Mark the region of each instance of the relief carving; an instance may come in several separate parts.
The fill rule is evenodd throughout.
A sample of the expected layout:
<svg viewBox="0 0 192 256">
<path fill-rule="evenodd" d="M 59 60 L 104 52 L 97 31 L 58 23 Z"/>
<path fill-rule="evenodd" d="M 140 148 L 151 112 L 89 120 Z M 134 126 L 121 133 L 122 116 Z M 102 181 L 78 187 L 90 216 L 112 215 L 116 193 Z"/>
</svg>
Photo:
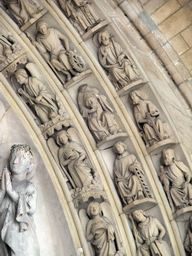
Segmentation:
<svg viewBox="0 0 192 256">
<path fill-rule="evenodd" d="M 166 232 L 164 228 L 159 221 L 155 218 L 146 214 L 143 210 L 137 210 L 128 216 L 131 220 L 133 227 L 133 231 L 136 243 L 137 251 L 137 255 L 142 256 L 150 255 L 154 255 L 163 256 L 170 255 L 170 253 L 168 253 L 162 240 L 165 235 Z"/>
<path fill-rule="evenodd" d="M 139 79 L 139 76 L 137 68 L 131 59 L 129 55 L 118 43 L 114 41 L 113 36 L 110 36 L 108 32 L 107 31 L 103 31 L 98 34 L 98 41 L 100 45 L 99 49 L 98 50 L 98 55 L 99 61 L 102 67 L 108 72 L 109 78 L 112 82 L 117 90 L 121 89 L 126 86 L 130 84 L 130 83 Z"/>
<path fill-rule="evenodd" d="M 97 202 L 92 202 L 88 205 L 87 210 L 87 214 L 89 218 L 86 228 L 86 237 L 87 239 L 91 244 L 94 250 L 95 254 L 95 255 L 100 256 L 123 256 L 125 255 L 124 250 L 124 249 L 121 244 L 121 242 L 116 229 L 115 227 L 109 219 L 103 215 L 102 209 L 100 204 Z"/>
<path fill-rule="evenodd" d="M 116 154 L 116 158 L 114 164 L 114 178 L 117 189 L 121 199 L 123 203 L 123 205 L 127 205 L 130 204 L 136 200 L 140 200 L 144 198 L 145 197 L 152 198 L 152 196 L 146 183 L 144 177 L 144 173 L 141 167 L 141 165 L 133 154 L 129 154 L 127 150 L 126 145 L 122 142 L 118 142 L 114 144 L 113 149 Z"/>
<path fill-rule="evenodd" d="M 96 141 L 101 141 L 113 135 L 117 135 L 122 132 L 122 131 L 117 123 L 115 119 L 115 115 L 113 114 L 113 110 L 110 106 L 105 96 L 100 93 L 97 89 L 93 87 L 90 87 L 86 84 L 84 84 L 79 87 L 78 97 L 77 98 L 80 112 L 85 120 Z"/>
<path fill-rule="evenodd" d="M 192 254 L 192 214 L 189 219 L 189 225 L 188 227 L 186 236 L 184 242 L 184 247 L 188 256 L 191 256 Z"/>
<path fill-rule="evenodd" d="M 132 104 L 133 108 L 134 117 L 141 135 L 146 145 L 146 147 L 148 147 L 152 146 L 158 142 L 161 141 L 168 139 L 169 137 L 166 130 L 165 125 L 162 121 L 161 118 L 160 112 L 157 108 L 151 101 L 143 99 L 143 98 L 139 91 L 135 90 L 129 94 L 130 103 Z"/>
<path fill-rule="evenodd" d="M 17 144 L 19 145 L 13 145 L 11 149 L 10 160 L 10 170 L 5 166 L 3 170 L 0 185 L 0 256 L 20 256 L 33 255 L 38 256 L 40 255 L 38 241 L 35 232 L 35 225 L 33 220 L 33 216 L 36 210 L 37 198 L 37 192 L 35 184 L 29 180 L 35 175 L 34 161 L 34 157 L 29 146 L 25 145 Z"/>
<path fill-rule="evenodd" d="M 175 159 L 175 154 L 173 150 L 171 149 L 166 149 L 162 151 L 162 159 L 163 165 L 160 166 L 160 170 L 159 177 L 161 182 L 163 186 L 169 202 L 171 208 L 173 212 L 180 210 L 187 207 L 192 206 L 192 183 L 191 185 L 192 180 L 191 179 L 192 177 L 191 172 L 187 166 L 182 162 Z M 192 207 L 188 209 L 192 211 Z"/>
<path fill-rule="evenodd" d="M 50 66 L 56 73 L 63 83 L 65 83 L 58 73 L 59 71 L 66 76 L 66 82 L 70 81 L 73 77 L 84 71 L 85 71 L 85 64 L 81 56 L 77 55 L 74 51 L 70 50 L 68 38 L 61 33 L 61 32 L 54 28 L 50 28 L 45 21 L 41 20 L 37 22 L 36 27 L 37 32 L 36 37 L 36 42 L 28 32 L 27 34 L 30 39 L 32 43 L 38 50 L 42 56 L 43 56 Z"/>
</svg>

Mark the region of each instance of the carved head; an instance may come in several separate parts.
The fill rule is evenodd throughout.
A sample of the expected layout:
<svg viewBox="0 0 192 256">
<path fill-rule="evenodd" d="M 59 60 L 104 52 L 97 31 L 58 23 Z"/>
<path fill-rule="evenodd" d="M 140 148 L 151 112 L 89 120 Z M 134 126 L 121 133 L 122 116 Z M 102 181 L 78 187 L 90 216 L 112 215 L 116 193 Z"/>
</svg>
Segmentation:
<svg viewBox="0 0 192 256">
<path fill-rule="evenodd" d="M 91 219 L 93 216 L 100 215 L 101 217 L 102 213 L 102 210 L 100 204 L 97 202 L 92 202 L 88 205 L 87 210 L 87 214 Z"/>
<path fill-rule="evenodd" d="M 132 105 L 136 105 L 140 102 L 139 101 L 143 99 L 140 92 L 137 90 L 133 91 L 129 94 L 129 100 Z"/>
<path fill-rule="evenodd" d="M 28 78 L 28 75 L 25 69 L 20 69 L 16 71 L 15 76 L 16 79 L 19 84 L 24 84 Z"/>
<path fill-rule="evenodd" d="M 94 109 L 92 108 L 97 108 L 98 104 L 99 104 L 97 99 L 95 97 L 91 97 L 87 99 L 85 103 L 86 106 L 91 108 Z"/>
<path fill-rule="evenodd" d="M 79 92 L 81 92 L 86 91 L 86 90 L 88 86 L 87 84 L 84 84 L 79 87 Z"/>
<path fill-rule="evenodd" d="M 122 154 L 126 151 L 127 151 L 126 145 L 122 142 L 120 141 L 118 142 L 116 142 L 113 146 L 113 151 L 117 154 L 121 155 Z"/>
<path fill-rule="evenodd" d="M 24 144 L 15 144 L 11 147 L 10 160 L 10 168 L 11 172 L 13 175 L 17 175 L 26 174 L 27 177 L 34 169 L 34 157 L 32 152 L 29 146 Z"/>
<path fill-rule="evenodd" d="M 56 136 L 56 143 L 60 146 L 64 145 L 68 143 L 68 141 L 72 141 L 72 139 L 70 135 L 67 131 L 61 130 L 63 131 L 58 132 Z"/>
<path fill-rule="evenodd" d="M 162 152 L 163 163 L 167 166 L 172 165 L 174 162 L 175 158 L 175 154 L 173 150 L 171 149 L 164 149 Z"/>
<path fill-rule="evenodd" d="M 37 22 L 36 26 L 37 32 L 39 32 L 44 35 L 46 35 L 48 32 L 48 24 L 44 21 L 41 20 Z"/>
<path fill-rule="evenodd" d="M 146 218 L 147 217 L 149 216 L 142 210 L 135 210 L 132 214 L 134 220 L 138 223 L 143 222 Z"/>
<path fill-rule="evenodd" d="M 100 45 L 104 44 L 102 45 L 106 46 L 109 45 L 110 41 L 110 36 L 108 32 L 106 31 L 102 32 L 101 31 L 98 35 L 98 40 Z"/>
</svg>

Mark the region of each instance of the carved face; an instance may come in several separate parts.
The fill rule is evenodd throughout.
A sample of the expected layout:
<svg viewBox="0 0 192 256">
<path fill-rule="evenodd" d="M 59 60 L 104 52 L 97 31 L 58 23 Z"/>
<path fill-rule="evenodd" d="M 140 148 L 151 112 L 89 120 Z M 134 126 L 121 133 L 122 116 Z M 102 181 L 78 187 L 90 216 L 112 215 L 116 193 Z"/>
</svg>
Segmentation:
<svg viewBox="0 0 192 256">
<path fill-rule="evenodd" d="M 115 148 L 115 149 L 118 155 L 119 154 L 120 155 L 124 153 L 125 151 L 125 147 L 123 143 L 116 143 Z"/>
<path fill-rule="evenodd" d="M 135 105 L 137 105 L 139 102 L 139 98 L 136 93 L 132 92 L 130 95 L 131 101 L 132 99 L 132 104 Z"/>
<path fill-rule="evenodd" d="M 25 83 L 27 79 L 21 75 L 17 75 L 16 78 L 17 82 L 20 84 L 24 84 Z"/>
<path fill-rule="evenodd" d="M 68 137 L 66 133 L 62 133 L 59 137 L 60 142 L 64 145 L 67 144 L 68 140 Z"/>
<path fill-rule="evenodd" d="M 86 106 L 93 108 L 96 108 L 98 106 L 98 102 L 96 98 L 92 97 L 90 97 L 86 102 Z"/>
<path fill-rule="evenodd" d="M 174 154 L 173 150 L 167 149 L 168 150 L 164 150 L 163 153 L 163 158 L 164 164 L 168 166 L 173 164 L 174 162 Z"/>
<path fill-rule="evenodd" d="M 44 35 L 46 35 L 48 32 L 48 28 L 46 24 L 42 24 L 39 28 L 39 32 Z"/>
<path fill-rule="evenodd" d="M 15 151 L 11 156 L 10 163 L 10 167 L 12 174 L 19 175 L 19 174 L 23 174 L 28 169 L 30 165 L 30 161 L 29 157 L 20 150 L 21 151 Z"/>
<path fill-rule="evenodd" d="M 100 212 L 100 208 L 98 203 L 96 202 L 94 203 L 92 203 L 90 207 L 90 214 L 91 216 L 95 216 L 99 214 Z"/>
<path fill-rule="evenodd" d="M 110 41 L 109 39 L 109 35 L 104 33 L 103 33 L 101 37 L 101 40 L 102 44 L 106 46 L 109 45 Z"/>
<path fill-rule="evenodd" d="M 141 211 L 137 210 L 133 212 L 133 217 L 136 222 L 142 222 L 145 218 L 145 217 Z"/>
</svg>

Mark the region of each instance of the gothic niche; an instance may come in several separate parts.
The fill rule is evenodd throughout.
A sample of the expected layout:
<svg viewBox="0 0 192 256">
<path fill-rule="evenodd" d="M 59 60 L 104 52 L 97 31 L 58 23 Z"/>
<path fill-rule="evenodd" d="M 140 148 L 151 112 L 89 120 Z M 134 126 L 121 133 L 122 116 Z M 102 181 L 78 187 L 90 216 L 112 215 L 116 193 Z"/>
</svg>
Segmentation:
<svg viewBox="0 0 192 256">
<path fill-rule="evenodd" d="M 46 13 L 46 10 L 43 10 L 43 7 L 35 0 L 16 0 L 18 1 L 12 0 L 2 0 L 4 6 L 14 19 L 20 27 L 23 32 L 26 29 L 35 22 L 35 21 Z"/>
<path fill-rule="evenodd" d="M 97 143 L 97 147 L 101 149 L 112 146 L 114 142 L 121 138 L 125 138 L 127 135 L 126 133 L 122 133 L 122 131 L 117 122 L 114 114 L 112 113 L 114 112 L 107 100 L 107 98 L 102 94 L 101 94 L 99 90 L 93 87 L 88 86 L 87 84 L 84 84 L 79 87 L 77 100 L 80 112 L 85 120 Z"/>
<path fill-rule="evenodd" d="M 15 72 L 14 76 L 16 80 L 22 87 L 18 88 L 18 92 L 22 97 L 28 106 L 31 111 L 32 115 L 37 116 L 40 122 L 39 126 L 42 132 L 44 137 L 47 138 L 47 134 L 50 135 L 54 132 L 54 129 L 61 129 L 62 125 L 66 123 L 67 115 L 64 111 L 63 105 L 58 97 L 54 94 L 53 94 L 45 83 L 40 80 L 44 80 L 43 79 L 35 64 L 33 63 L 28 63 L 23 69 L 19 69 Z"/>
<path fill-rule="evenodd" d="M 192 214 L 189 219 L 189 223 L 186 236 L 184 242 L 184 247 L 186 251 L 187 256 L 191 256 L 192 254 Z"/>
<path fill-rule="evenodd" d="M 90 38 L 92 35 L 94 33 L 108 24 L 108 22 L 104 21 L 102 21 L 102 19 L 98 17 L 95 11 L 91 6 L 93 4 L 88 2 L 90 1 L 84 0 L 58 0 L 58 2 L 60 6 L 64 13 L 76 30 L 77 30 L 84 40 Z"/>
<path fill-rule="evenodd" d="M 175 159 L 175 155 L 174 150 L 170 149 L 164 149 L 162 152 L 162 164 L 160 168 L 159 178 L 164 188 L 170 206 L 175 218 L 182 214 L 186 213 L 187 212 L 192 211 L 192 177 L 191 172 L 187 166 L 182 162 Z"/>
<path fill-rule="evenodd" d="M 87 217 L 88 215 L 87 221 L 85 233 L 86 233 L 86 237 L 88 241 L 91 245 L 93 249 L 94 253 L 95 256 L 110 256 L 108 255 L 115 256 L 122 256 L 126 255 L 123 247 L 122 246 L 119 235 L 113 223 L 112 216 L 110 219 L 106 216 L 108 212 L 108 216 L 109 214 L 109 209 L 105 209 L 105 203 L 92 202 L 88 205 L 87 210 Z"/>
<path fill-rule="evenodd" d="M 148 153 L 149 153 L 158 148 L 160 148 L 168 144 L 175 144 L 175 141 L 173 139 L 169 139 L 170 137 L 168 133 L 167 132 L 167 124 L 162 122 L 160 111 L 157 108 L 151 101 L 147 100 L 145 100 L 141 93 L 137 90 L 133 90 L 129 95 L 129 100 L 131 104 L 133 107 L 133 112 L 135 120 L 139 130 L 139 132 L 145 144 L 148 149 Z"/>
<path fill-rule="evenodd" d="M 170 254 L 166 249 L 165 244 L 166 243 L 162 240 L 165 235 L 166 232 L 164 228 L 159 221 L 155 218 L 151 216 L 146 214 L 144 211 L 140 210 L 135 210 L 132 214 L 128 215 L 132 223 L 133 228 L 133 232 L 135 239 L 137 250 L 137 255 L 141 256 L 150 255 L 154 255 L 163 256 L 170 255 Z"/>
<path fill-rule="evenodd" d="M 142 81 L 139 76 L 139 72 L 133 61 L 131 59 L 129 55 L 118 43 L 114 41 L 113 35 L 109 35 L 108 31 L 103 31 L 98 34 L 98 41 L 100 46 L 98 50 L 98 55 L 99 61 L 102 67 L 107 71 L 109 79 L 110 79 L 113 84 L 115 88 L 115 89 L 120 92 L 117 94 L 120 94 L 130 88 L 141 83 Z"/>
<path fill-rule="evenodd" d="M 142 169 L 141 165 L 133 154 L 129 154 L 127 150 L 126 145 L 122 142 L 116 142 L 113 146 L 113 150 L 116 154 L 116 158 L 114 164 L 114 181 L 118 192 L 122 202 L 124 206 L 124 212 L 128 213 L 131 208 L 137 208 L 142 206 L 143 208 L 148 209 L 157 204 L 153 198 L 144 178 L 144 173 Z"/>
<path fill-rule="evenodd" d="M 81 145 L 77 131 L 73 127 L 69 127 L 55 133 L 54 135 L 47 140 L 47 144 L 54 158 L 58 164 L 62 172 L 65 179 L 68 184 L 75 207 L 78 207 L 79 204 L 88 201 L 90 197 L 93 198 L 106 198 L 102 185 L 97 172 L 92 166 L 86 152 Z"/>
<path fill-rule="evenodd" d="M 66 89 L 73 81 L 78 79 L 78 78 L 83 76 L 86 66 L 84 61 L 82 57 L 77 54 L 75 50 L 70 50 L 69 44 L 69 40 L 58 30 L 54 28 L 50 28 L 48 24 L 45 21 L 41 20 L 36 23 L 36 42 L 34 39 L 28 32 L 27 35 L 33 44 L 44 58 L 63 84 Z M 59 75 L 62 74 L 62 76 Z"/>
<path fill-rule="evenodd" d="M 35 232 L 35 225 L 33 220 L 33 216 L 36 210 L 37 198 L 37 193 L 35 184 L 30 181 L 35 173 L 34 157 L 29 146 L 21 144 L 11 146 L 11 150 L 9 167 L 4 167 L 1 178 L 0 185 L 0 256 L 6 256 L 10 255 L 21 256 L 31 255 L 40 256 L 39 246 Z"/>
</svg>

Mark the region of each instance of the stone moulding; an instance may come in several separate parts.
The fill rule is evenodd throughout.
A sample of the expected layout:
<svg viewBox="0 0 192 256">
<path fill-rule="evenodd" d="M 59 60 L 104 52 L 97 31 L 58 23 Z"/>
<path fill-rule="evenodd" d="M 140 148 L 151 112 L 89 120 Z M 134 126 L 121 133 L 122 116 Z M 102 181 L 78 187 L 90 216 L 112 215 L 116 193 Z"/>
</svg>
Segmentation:
<svg viewBox="0 0 192 256">
<path fill-rule="evenodd" d="M 192 206 L 188 206 L 190 207 L 186 207 L 178 210 L 173 214 L 173 218 L 176 219 L 179 217 L 181 217 L 181 215 L 185 215 L 189 213 L 190 215 L 192 211 Z"/>
<path fill-rule="evenodd" d="M 80 73 L 76 76 L 72 78 L 69 82 L 65 83 L 61 82 L 63 83 L 63 87 L 66 89 L 75 85 L 80 82 L 86 78 L 90 75 L 92 74 L 92 70 L 90 69 L 89 69 L 85 71 L 81 73 Z"/>
<path fill-rule="evenodd" d="M 83 40 L 87 40 L 93 36 L 93 35 L 101 30 L 109 24 L 109 22 L 107 21 L 102 21 L 102 22 L 92 28 L 87 32 L 81 36 Z"/>
<path fill-rule="evenodd" d="M 101 141 L 97 143 L 97 147 L 101 150 L 103 150 L 109 148 L 113 146 L 116 141 L 117 143 L 117 141 L 126 139 L 128 135 L 126 134 L 128 133 L 122 133 L 124 132 L 113 135 L 107 137 Z"/>
<path fill-rule="evenodd" d="M 163 150 L 164 149 L 170 148 L 171 147 L 177 144 L 176 140 L 171 138 L 169 138 L 158 142 L 152 146 L 147 149 L 148 154 L 153 154 L 151 155 L 157 154 Z"/>
<path fill-rule="evenodd" d="M 129 94 L 130 91 L 134 89 L 139 89 L 147 83 L 148 82 L 146 82 L 142 79 L 138 79 L 134 81 L 129 84 L 121 89 L 117 91 L 118 96 L 123 96 L 127 94 Z"/>
<path fill-rule="evenodd" d="M 131 203 L 130 204 L 125 206 L 124 208 L 123 206 L 123 212 L 127 214 L 129 214 L 134 211 L 138 209 L 141 209 L 145 211 L 150 209 L 156 206 L 157 204 L 156 200 L 151 198 L 143 198 L 145 199 L 136 200 Z"/>
</svg>

